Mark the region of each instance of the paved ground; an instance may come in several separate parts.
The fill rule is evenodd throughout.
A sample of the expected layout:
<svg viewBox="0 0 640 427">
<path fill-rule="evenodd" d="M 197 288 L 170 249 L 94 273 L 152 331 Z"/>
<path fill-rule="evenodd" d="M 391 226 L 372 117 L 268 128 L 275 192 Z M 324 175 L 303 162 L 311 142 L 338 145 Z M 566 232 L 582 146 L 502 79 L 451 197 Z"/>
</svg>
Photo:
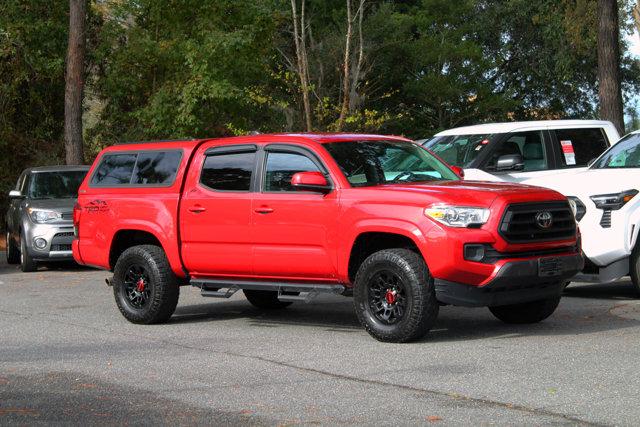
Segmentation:
<svg viewBox="0 0 640 427">
<path fill-rule="evenodd" d="M 569 424 L 636 425 L 640 419 L 640 301 L 633 300 L 629 282 L 606 286 L 580 286 L 569 288 L 555 316 L 535 326 L 507 326 L 494 319 L 486 309 L 443 308 L 434 331 L 421 342 L 403 345 L 385 344 L 373 340 L 358 325 L 348 297 L 327 297 L 276 313 L 265 313 L 253 308 L 238 294 L 230 300 L 203 299 L 195 289 L 183 288 L 180 303 L 170 324 L 140 327 L 126 322 L 115 308 L 110 289 L 104 283 L 106 272 L 67 267 L 24 274 L 5 264 L 3 253 L 0 268 L 0 424 L 76 424 L 231 425 L 364 424 L 368 425 L 447 424 Z"/>
</svg>

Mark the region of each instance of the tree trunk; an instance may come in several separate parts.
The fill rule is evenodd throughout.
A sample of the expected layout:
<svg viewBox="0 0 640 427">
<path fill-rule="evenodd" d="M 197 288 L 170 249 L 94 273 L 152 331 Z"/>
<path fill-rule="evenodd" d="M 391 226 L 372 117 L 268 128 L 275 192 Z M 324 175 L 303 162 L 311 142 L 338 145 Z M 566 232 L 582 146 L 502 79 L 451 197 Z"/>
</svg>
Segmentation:
<svg viewBox="0 0 640 427">
<path fill-rule="evenodd" d="M 351 50 L 352 26 L 352 17 L 351 2 L 350 0 L 346 0 L 347 16 L 347 27 L 345 45 L 345 50 L 343 68 L 343 96 L 341 110 L 336 129 L 338 132 L 342 131 L 345 119 L 349 109 L 350 99 L 350 85 L 351 77 L 350 72 Z"/>
<path fill-rule="evenodd" d="M 82 125 L 82 108 L 84 81 L 85 32 L 86 0 L 70 0 L 70 10 L 68 46 L 66 66 L 65 87 L 65 111 L 64 142 L 67 164 L 82 164 L 84 160 Z"/>
<path fill-rule="evenodd" d="M 616 127 L 621 136 L 624 132 L 624 120 L 620 78 L 620 58 L 619 35 L 618 5 L 616 0 L 598 0 L 598 69 L 599 91 L 599 115 L 601 119 L 611 121 Z"/>
<path fill-rule="evenodd" d="M 298 21 L 297 6 L 297 0 L 291 0 L 292 13 L 294 26 L 294 39 L 296 51 L 298 73 L 302 89 L 304 113 L 307 133 L 312 131 L 311 111 L 309 95 L 309 71 L 307 54 L 306 49 L 306 31 L 305 8 L 305 0 L 302 0 L 300 22 Z"/>
</svg>

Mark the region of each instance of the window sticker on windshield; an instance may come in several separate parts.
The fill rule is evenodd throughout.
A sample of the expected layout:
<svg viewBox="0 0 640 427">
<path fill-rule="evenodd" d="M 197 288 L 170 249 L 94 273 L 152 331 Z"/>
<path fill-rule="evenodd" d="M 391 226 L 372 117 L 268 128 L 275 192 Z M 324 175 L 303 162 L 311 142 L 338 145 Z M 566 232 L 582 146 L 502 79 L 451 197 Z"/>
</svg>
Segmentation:
<svg viewBox="0 0 640 427">
<path fill-rule="evenodd" d="M 574 149 L 571 140 L 561 140 L 560 142 L 564 156 L 566 165 L 576 165 L 576 161 Z"/>
</svg>

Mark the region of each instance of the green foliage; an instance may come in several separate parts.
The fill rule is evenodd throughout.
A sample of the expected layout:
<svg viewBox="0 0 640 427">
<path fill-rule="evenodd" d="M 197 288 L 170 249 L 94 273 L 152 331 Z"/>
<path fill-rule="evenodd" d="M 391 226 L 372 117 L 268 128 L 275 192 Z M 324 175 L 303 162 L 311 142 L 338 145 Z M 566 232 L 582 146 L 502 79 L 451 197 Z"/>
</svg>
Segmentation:
<svg viewBox="0 0 640 427">
<path fill-rule="evenodd" d="M 180 138 L 225 135 L 256 129 L 263 129 L 273 123 L 267 103 L 257 95 L 270 79 L 267 61 L 270 55 L 276 15 L 267 2 L 240 2 L 231 0 L 210 2 L 195 0 L 142 0 L 114 3 L 103 11 L 105 23 L 96 55 L 100 67 L 94 79 L 94 88 L 102 108 L 96 126 L 89 131 L 90 137 L 98 148 L 116 141 L 158 138 Z"/>
<path fill-rule="evenodd" d="M 0 153 L 0 208 L 5 209 L 7 191 L 14 186 L 18 175 L 24 168 L 32 165 L 55 163 L 62 158 L 62 141 L 64 110 L 64 70 L 67 30 L 67 2 L 60 0 L 3 0 L 0 4 Z"/>
<path fill-rule="evenodd" d="M 487 121 L 546 118 L 594 118 L 597 111 L 596 0 L 407 0 L 403 1 L 367 0 L 363 18 L 363 61 L 344 126 L 347 131 L 403 134 L 412 137 L 426 137 L 441 129 Z M 255 130 L 264 132 L 299 131 L 304 128 L 299 80 L 296 71 L 290 0 L 94 0 L 89 2 L 85 135 L 89 160 L 103 147 L 119 141 L 235 135 Z M 2 198 L 23 167 L 62 161 L 64 74 L 68 18 L 67 0 L 3 0 L 0 4 L 0 151 L 0 182 Z M 345 0 L 306 0 L 307 47 L 314 127 L 319 131 L 334 130 L 340 113 L 346 26 Z M 622 73 L 627 98 L 638 90 L 640 68 L 625 52 Z M 631 0 L 620 0 L 623 31 L 629 31 Z M 360 44 L 355 21 L 350 68 L 355 71 Z M 360 1 L 352 0 L 354 15 Z"/>
</svg>

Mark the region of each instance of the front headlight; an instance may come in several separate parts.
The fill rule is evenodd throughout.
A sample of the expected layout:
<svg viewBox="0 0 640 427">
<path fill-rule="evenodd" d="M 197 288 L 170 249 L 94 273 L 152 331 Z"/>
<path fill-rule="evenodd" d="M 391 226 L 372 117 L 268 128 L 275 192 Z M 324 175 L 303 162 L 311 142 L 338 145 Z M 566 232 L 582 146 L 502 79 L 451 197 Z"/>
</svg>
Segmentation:
<svg viewBox="0 0 640 427">
<path fill-rule="evenodd" d="M 37 223 L 44 223 L 56 220 L 62 219 L 62 214 L 59 212 L 37 209 L 29 208 L 29 214 L 32 220 Z"/>
<path fill-rule="evenodd" d="M 638 190 L 634 189 L 612 194 L 596 195 L 590 197 L 595 204 L 597 208 L 605 210 L 619 210 L 628 202 L 634 197 L 638 194 Z"/>
<path fill-rule="evenodd" d="M 489 209 L 482 208 L 439 205 L 426 208 L 424 211 L 425 215 L 443 224 L 453 227 L 464 227 L 477 226 L 487 223 L 490 213 Z"/>
</svg>

